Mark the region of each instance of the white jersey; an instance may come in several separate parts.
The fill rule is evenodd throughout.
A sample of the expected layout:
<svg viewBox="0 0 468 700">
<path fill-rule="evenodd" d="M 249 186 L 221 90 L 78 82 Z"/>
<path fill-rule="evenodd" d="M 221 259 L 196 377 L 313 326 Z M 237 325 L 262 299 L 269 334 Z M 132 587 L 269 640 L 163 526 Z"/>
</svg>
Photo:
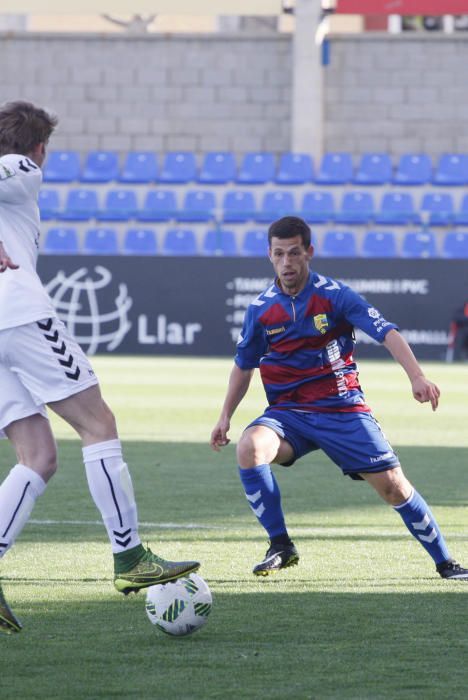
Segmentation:
<svg viewBox="0 0 468 700">
<path fill-rule="evenodd" d="M 36 270 L 40 232 L 40 220 L 37 199 L 42 180 L 42 170 L 26 156 L 11 154 L 0 157 L 0 238 L 9 257 L 20 268 L 15 270 L 8 269 L 0 275 L 0 330 L 16 327 L 56 315 L 52 302 L 41 282 Z"/>
</svg>

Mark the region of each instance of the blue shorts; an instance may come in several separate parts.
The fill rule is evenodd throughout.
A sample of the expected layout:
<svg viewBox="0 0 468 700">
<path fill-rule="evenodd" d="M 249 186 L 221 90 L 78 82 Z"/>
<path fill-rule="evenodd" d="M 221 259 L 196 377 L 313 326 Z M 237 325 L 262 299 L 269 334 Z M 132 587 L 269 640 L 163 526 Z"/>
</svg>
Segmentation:
<svg viewBox="0 0 468 700">
<path fill-rule="evenodd" d="M 359 473 L 376 473 L 399 467 L 399 460 L 374 417 L 369 413 L 362 412 L 336 413 L 307 412 L 292 410 L 282 410 L 267 408 L 264 414 L 247 426 L 262 425 L 270 428 L 291 445 L 294 451 L 294 459 L 282 466 L 291 466 L 296 460 L 314 450 L 322 449 L 335 464 L 340 467 L 343 473 L 357 480 L 361 479 Z"/>
</svg>

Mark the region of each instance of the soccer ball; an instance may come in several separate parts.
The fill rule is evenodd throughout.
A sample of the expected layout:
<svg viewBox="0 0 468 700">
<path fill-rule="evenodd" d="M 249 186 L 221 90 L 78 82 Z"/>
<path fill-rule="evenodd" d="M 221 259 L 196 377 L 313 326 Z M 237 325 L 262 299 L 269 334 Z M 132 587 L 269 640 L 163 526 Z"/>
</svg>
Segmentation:
<svg viewBox="0 0 468 700">
<path fill-rule="evenodd" d="M 175 636 L 182 636 L 190 634 L 203 626 L 206 622 L 212 607 L 212 597 L 210 589 L 204 579 L 197 574 L 193 573 L 185 577 L 172 582 L 152 586 L 147 589 L 146 598 L 146 612 L 150 622 L 163 632 Z"/>
</svg>

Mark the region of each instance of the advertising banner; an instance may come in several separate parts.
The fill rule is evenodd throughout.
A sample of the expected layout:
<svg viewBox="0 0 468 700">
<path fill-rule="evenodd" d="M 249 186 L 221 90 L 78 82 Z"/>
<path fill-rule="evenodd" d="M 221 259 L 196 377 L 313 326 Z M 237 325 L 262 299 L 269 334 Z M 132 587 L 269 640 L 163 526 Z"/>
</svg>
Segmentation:
<svg viewBox="0 0 468 700">
<path fill-rule="evenodd" d="M 250 302 L 272 282 L 272 267 L 267 258 L 219 258 L 47 256 L 39 258 L 39 273 L 53 300 L 59 316 L 88 353 L 109 353 L 159 355 L 232 356 L 246 309 Z M 445 359 L 449 326 L 454 313 L 468 298 L 468 265 L 463 260 L 414 260 L 316 259 L 313 266 L 319 273 L 347 283 L 379 309 L 386 318 L 396 323 L 421 359 Z M 357 357 L 384 358 L 386 351 L 373 343 L 367 335 L 357 332 Z"/>
<path fill-rule="evenodd" d="M 466 0 L 337 0 L 336 5 L 336 12 L 344 14 L 375 15 L 458 15 L 468 13 L 468 4 Z"/>
</svg>

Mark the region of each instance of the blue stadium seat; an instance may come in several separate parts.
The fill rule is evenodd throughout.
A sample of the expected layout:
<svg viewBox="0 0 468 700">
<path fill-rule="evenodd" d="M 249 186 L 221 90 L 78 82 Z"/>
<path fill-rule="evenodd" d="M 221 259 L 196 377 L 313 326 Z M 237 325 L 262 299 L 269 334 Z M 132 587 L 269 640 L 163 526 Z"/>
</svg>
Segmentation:
<svg viewBox="0 0 468 700">
<path fill-rule="evenodd" d="M 429 223 L 431 225 L 438 225 L 445 226 L 451 224 L 454 218 L 454 205 L 452 195 L 448 193 L 426 193 L 423 197 L 420 207 L 420 211 L 427 216 L 427 222 L 424 218 L 425 223 Z"/>
<path fill-rule="evenodd" d="M 265 257 L 268 252 L 268 238 L 266 229 L 254 229 L 246 231 L 241 247 L 241 254 L 245 256 L 258 256 Z"/>
<path fill-rule="evenodd" d="M 157 159 L 155 153 L 146 151 L 130 151 L 127 155 L 118 179 L 120 182 L 137 184 L 142 183 L 150 183 L 156 180 L 158 169 Z"/>
<path fill-rule="evenodd" d="M 442 255 L 446 258 L 468 258 L 468 232 L 456 231 L 448 231 L 445 236 L 442 247 Z"/>
<path fill-rule="evenodd" d="M 351 224 L 365 224 L 372 220 L 375 214 L 375 208 L 373 196 L 369 193 L 365 192 L 352 191 L 344 193 L 340 210 L 336 215 L 335 220 L 340 223 Z"/>
<path fill-rule="evenodd" d="M 354 183 L 365 185 L 381 185 L 390 182 L 392 177 L 392 162 L 390 156 L 385 153 L 364 153 L 362 157 L 354 178 Z"/>
<path fill-rule="evenodd" d="M 432 231 L 426 230 L 422 231 L 411 231 L 406 233 L 403 239 L 402 248 L 402 257 L 411 258 L 427 258 L 437 256 L 435 237 Z"/>
<path fill-rule="evenodd" d="M 388 192 L 383 195 L 381 203 L 380 211 L 376 214 L 375 219 L 376 223 L 386 225 L 402 225 L 419 222 L 419 217 L 415 211 L 413 198 L 409 193 L 392 192 Z"/>
<path fill-rule="evenodd" d="M 295 214 L 295 208 L 294 197 L 292 193 L 278 190 L 274 191 L 269 191 L 264 193 L 261 209 L 256 213 L 255 220 L 260 223 L 270 223 L 284 216 Z"/>
<path fill-rule="evenodd" d="M 433 177 L 433 183 L 438 185 L 457 186 L 468 184 L 468 155 L 464 154 L 460 155 L 447 153 L 440 156 L 435 173 Z"/>
<path fill-rule="evenodd" d="M 395 234 L 391 231 L 368 230 L 365 234 L 362 245 L 361 255 L 365 257 L 380 258 L 397 257 L 397 252 L 396 239 Z"/>
<path fill-rule="evenodd" d="M 331 152 L 325 154 L 322 159 L 319 171 L 315 181 L 319 184 L 328 185 L 336 185 L 345 184 L 351 182 L 353 177 L 353 167 L 351 155 L 347 153 Z"/>
<path fill-rule="evenodd" d="M 77 152 L 73 151 L 51 151 L 48 155 L 43 170 L 43 182 L 68 183 L 78 180 L 80 175 L 80 158 Z"/>
<path fill-rule="evenodd" d="M 422 185 L 430 182 L 432 175 L 432 162 L 429 156 L 425 154 L 408 153 L 401 156 L 399 162 L 393 181 L 394 184 L 403 185 Z"/>
<path fill-rule="evenodd" d="M 90 151 L 87 156 L 80 179 L 82 182 L 93 183 L 103 183 L 117 180 L 119 175 L 119 163 L 117 153 L 110 151 Z"/>
<path fill-rule="evenodd" d="M 120 189 L 107 191 L 104 208 L 99 211 L 97 215 L 97 219 L 103 221 L 126 221 L 135 217 L 138 207 L 136 194 L 134 190 Z"/>
<path fill-rule="evenodd" d="M 293 185 L 309 183 L 314 180 L 314 167 L 312 158 L 309 154 L 289 153 L 283 153 L 280 157 L 278 168 L 275 179 L 276 183 L 284 185 Z"/>
<path fill-rule="evenodd" d="M 197 246 L 195 234 L 193 230 L 189 229 L 175 228 L 167 229 L 164 239 L 162 252 L 166 255 L 173 255 L 188 256 L 197 255 Z"/>
<path fill-rule="evenodd" d="M 157 252 L 157 245 L 156 234 L 152 229 L 138 228 L 131 228 L 126 231 L 124 238 L 123 249 L 124 254 L 137 255 L 155 255 Z"/>
<path fill-rule="evenodd" d="M 53 227 L 48 230 L 45 237 L 44 245 L 42 251 L 49 254 L 73 254 L 78 252 L 78 236 L 76 228 L 66 227 Z"/>
<path fill-rule="evenodd" d="M 197 181 L 201 183 L 212 184 L 225 184 L 235 180 L 236 176 L 236 161 L 233 153 L 229 152 L 210 152 L 205 154 L 204 158 Z"/>
<path fill-rule="evenodd" d="M 185 195 L 182 209 L 177 212 L 177 219 L 181 222 L 204 222 L 209 221 L 214 217 L 216 205 L 216 198 L 214 193 L 210 191 L 198 190 L 188 190 Z"/>
<path fill-rule="evenodd" d="M 325 223 L 333 221 L 335 217 L 335 205 L 333 195 L 329 192 L 324 192 L 317 191 L 313 192 L 308 192 L 303 195 L 302 206 L 299 215 L 309 223 Z"/>
<path fill-rule="evenodd" d="M 118 243 L 116 230 L 112 228 L 105 228 L 97 227 L 86 230 L 83 251 L 86 254 L 101 255 L 111 255 L 118 254 Z"/>
<path fill-rule="evenodd" d="M 223 201 L 223 218 L 225 222 L 234 223 L 242 223 L 254 218 L 256 209 L 255 199 L 253 193 L 240 190 L 233 190 L 225 193 Z"/>
<path fill-rule="evenodd" d="M 40 216 L 43 221 L 57 218 L 60 211 L 60 194 L 58 190 L 47 188 L 43 188 L 39 191 L 38 204 L 40 212 Z"/>
<path fill-rule="evenodd" d="M 168 190 L 152 190 L 147 193 L 143 204 L 143 208 L 138 211 L 136 215 L 137 220 L 153 222 L 162 221 L 168 221 L 175 218 L 177 213 L 177 203 L 175 193 Z"/>
<path fill-rule="evenodd" d="M 202 249 L 203 254 L 207 255 L 228 256 L 236 256 L 238 251 L 235 233 L 233 231 L 224 229 L 213 229 L 207 231 L 203 240 Z"/>
<path fill-rule="evenodd" d="M 245 154 L 237 177 L 237 182 L 244 184 L 263 184 L 274 181 L 276 165 L 274 155 L 270 153 L 255 152 Z"/>
<path fill-rule="evenodd" d="M 163 164 L 157 179 L 160 182 L 170 184 L 185 184 L 196 179 L 197 168 L 195 156 L 192 152 L 187 152 L 181 151 L 179 152 L 170 152 L 165 155 Z"/>
<path fill-rule="evenodd" d="M 459 211 L 454 215 L 454 220 L 457 225 L 468 225 L 468 193 L 463 197 Z"/>
<path fill-rule="evenodd" d="M 330 230 L 325 232 L 322 247 L 319 253 L 321 256 L 328 257 L 355 257 L 357 253 L 356 237 L 353 231 L 347 231 Z"/>
<path fill-rule="evenodd" d="M 85 221 L 96 217 L 99 207 L 97 192 L 93 189 L 87 189 L 77 188 L 69 190 L 64 208 L 60 216 L 60 219 L 72 221 Z"/>
</svg>

